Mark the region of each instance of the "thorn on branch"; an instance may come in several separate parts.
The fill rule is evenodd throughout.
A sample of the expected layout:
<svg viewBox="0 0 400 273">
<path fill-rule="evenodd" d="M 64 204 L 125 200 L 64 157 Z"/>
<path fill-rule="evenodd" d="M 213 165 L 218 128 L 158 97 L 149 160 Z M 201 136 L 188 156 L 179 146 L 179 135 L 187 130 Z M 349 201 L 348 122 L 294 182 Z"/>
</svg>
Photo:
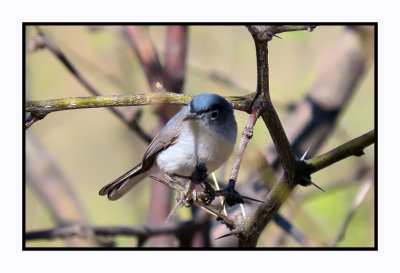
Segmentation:
<svg viewBox="0 0 400 273">
<path fill-rule="evenodd" d="M 235 232 L 231 232 L 223 235 L 219 237 L 215 238 L 215 240 L 217 240 L 231 236 L 240 234 L 242 232 L 240 231 L 233 231 Z"/>
<path fill-rule="evenodd" d="M 354 152 L 354 156 L 359 157 L 364 156 L 362 155 L 366 155 L 365 154 L 363 149 L 359 151 L 355 153 Z"/>
<path fill-rule="evenodd" d="M 302 186 L 307 187 L 311 185 L 312 185 L 323 192 L 325 192 L 325 190 L 324 190 L 312 181 L 310 177 L 306 177 L 304 176 L 299 180 L 300 182 L 299 184 Z"/>
<path fill-rule="evenodd" d="M 297 160 L 297 172 L 296 172 L 298 179 L 296 179 L 296 183 L 304 187 L 308 187 L 308 186 L 312 185 L 323 192 L 325 192 L 321 187 L 314 183 L 311 179 L 311 173 L 309 172 L 307 163 L 302 159 L 301 160 Z"/>
</svg>

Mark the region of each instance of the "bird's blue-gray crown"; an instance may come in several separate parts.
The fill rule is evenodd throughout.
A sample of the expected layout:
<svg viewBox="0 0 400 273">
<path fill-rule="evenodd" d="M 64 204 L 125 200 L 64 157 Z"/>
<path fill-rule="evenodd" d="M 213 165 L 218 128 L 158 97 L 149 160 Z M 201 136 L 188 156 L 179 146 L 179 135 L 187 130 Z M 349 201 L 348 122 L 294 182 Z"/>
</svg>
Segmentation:
<svg viewBox="0 0 400 273">
<path fill-rule="evenodd" d="M 210 113 L 210 118 L 219 121 L 223 121 L 224 119 L 228 119 L 233 117 L 233 108 L 231 104 L 221 96 L 214 94 L 201 94 L 196 96 L 195 96 L 189 104 L 190 108 L 190 113 L 197 115 L 201 115 L 205 113 Z"/>
</svg>

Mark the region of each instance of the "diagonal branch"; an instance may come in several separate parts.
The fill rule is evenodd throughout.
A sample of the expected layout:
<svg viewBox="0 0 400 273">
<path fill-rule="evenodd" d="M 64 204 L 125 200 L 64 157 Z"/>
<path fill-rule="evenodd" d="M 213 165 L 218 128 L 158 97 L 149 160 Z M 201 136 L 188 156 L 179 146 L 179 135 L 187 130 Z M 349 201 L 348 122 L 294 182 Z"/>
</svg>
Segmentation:
<svg viewBox="0 0 400 273">
<path fill-rule="evenodd" d="M 233 164 L 229 183 L 230 183 L 229 187 L 234 187 L 237 180 L 238 175 L 240 166 L 243 158 L 244 152 L 246 148 L 248 143 L 252 137 L 253 135 L 253 129 L 256 123 L 256 122 L 260 115 L 260 108 L 255 108 L 251 114 L 243 131 L 242 135 L 235 158 L 234 164 Z"/>
<path fill-rule="evenodd" d="M 321 155 L 315 157 L 311 159 L 305 161 L 307 164 L 307 170 L 310 174 L 316 172 L 333 164 L 350 156 L 360 156 L 364 154 L 362 150 L 375 142 L 375 130 L 372 130 L 367 133 L 335 148 Z"/>
<path fill-rule="evenodd" d="M 162 78 L 163 70 L 157 52 L 151 39 L 147 31 L 143 30 L 138 26 L 134 26 L 131 25 L 123 27 L 125 34 L 130 45 L 133 49 L 144 71 L 147 80 L 150 87 L 151 91 L 156 91 L 157 87 L 157 83 L 162 83 Z"/>
<path fill-rule="evenodd" d="M 372 174 L 365 180 L 360 188 L 358 193 L 354 200 L 353 204 L 349 210 L 346 216 L 342 225 L 339 230 L 337 235 L 333 241 L 332 240 L 331 246 L 336 246 L 345 236 L 346 231 L 349 224 L 355 213 L 364 199 L 369 190 L 373 187 L 373 183 L 374 179 Z"/>
</svg>

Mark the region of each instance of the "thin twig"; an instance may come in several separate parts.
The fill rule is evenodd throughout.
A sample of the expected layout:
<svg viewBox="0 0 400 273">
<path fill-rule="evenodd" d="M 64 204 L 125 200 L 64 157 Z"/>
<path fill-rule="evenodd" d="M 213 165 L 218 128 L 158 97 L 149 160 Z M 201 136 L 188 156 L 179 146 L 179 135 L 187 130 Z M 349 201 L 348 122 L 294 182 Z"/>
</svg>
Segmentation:
<svg viewBox="0 0 400 273">
<path fill-rule="evenodd" d="M 374 179 L 372 174 L 367 180 L 365 180 L 363 184 L 362 184 L 358 193 L 354 200 L 353 204 L 349 210 L 346 216 L 342 225 L 339 230 L 337 235 L 333 241 L 332 240 L 331 246 L 336 246 L 344 237 L 347 229 L 352 218 L 357 210 L 364 199 L 369 190 L 372 188 Z"/>
<path fill-rule="evenodd" d="M 255 108 L 251 114 L 249 118 L 243 131 L 242 135 L 236 154 L 234 164 L 233 163 L 230 179 L 230 183 L 234 183 L 230 186 L 234 187 L 235 183 L 237 180 L 238 175 L 240 167 L 244 154 L 246 148 L 248 143 L 252 137 L 253 135 L 253 130 L 257 120 L 259 118 L 260 114 L 260 108 Z"/>
</svg>

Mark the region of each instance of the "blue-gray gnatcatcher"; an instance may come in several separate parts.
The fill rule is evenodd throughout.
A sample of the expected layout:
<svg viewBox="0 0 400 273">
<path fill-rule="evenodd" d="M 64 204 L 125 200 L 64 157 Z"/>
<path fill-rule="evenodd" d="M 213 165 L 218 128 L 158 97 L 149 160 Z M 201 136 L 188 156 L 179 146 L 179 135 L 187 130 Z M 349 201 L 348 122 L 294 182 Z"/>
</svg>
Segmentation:
<svg viewBox="0 0 400 273">
<path fill-rule="evenodd" d="M 189 177 L 195 171 L 197 164 L 201 162 L 205 164 L 209 173 L 214 171 L 227 161 L 233 151 L 237 135 L 237 126 L 231 104 L 219 95 L 213 94 L 201 94 L 194 97 L 187 107 L 178 112 L 165 126 L 153 140 L 148 147 L 144 155 L 141 163 L 128 172 L 102 188 L 99 192 L 100 195 L 107 195 L 109 200 L 117 200 L 125 194 L 148 175 L 160 173 L 164 173 L 172 176 L 176 175 Z"/>
</svg>

